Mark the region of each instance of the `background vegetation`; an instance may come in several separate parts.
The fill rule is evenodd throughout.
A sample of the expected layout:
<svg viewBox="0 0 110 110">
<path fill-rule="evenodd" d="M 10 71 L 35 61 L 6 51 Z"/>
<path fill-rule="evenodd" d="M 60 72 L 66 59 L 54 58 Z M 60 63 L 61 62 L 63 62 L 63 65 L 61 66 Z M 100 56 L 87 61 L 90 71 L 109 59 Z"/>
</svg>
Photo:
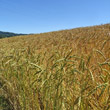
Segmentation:
<svg viewBox="0 0 110 110">
<path fill-rule="evenodd" d="M 3 38 L 15 36 L 25 35 L 27 34 L 19 34 L 8 32 L 4 32 L 0 31 L 0 39 Z"/>
<path fill-rule="evenodd" d="M 33 35 L 14 37 L 12 38 L 0 39 L 0 105 L 3 110 L 63 110 L 110 110 L 110 24 L 105 25 L 97 26 L 92 27 L 80 28 L 69 30 Z"/>
</svg>

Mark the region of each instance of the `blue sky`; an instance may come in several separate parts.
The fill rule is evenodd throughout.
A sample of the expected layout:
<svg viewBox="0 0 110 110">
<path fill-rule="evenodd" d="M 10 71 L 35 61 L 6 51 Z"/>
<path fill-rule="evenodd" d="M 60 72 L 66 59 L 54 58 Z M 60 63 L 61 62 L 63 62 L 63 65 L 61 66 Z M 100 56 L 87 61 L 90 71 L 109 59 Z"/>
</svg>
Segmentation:
<svg viewBox="0 0 110 110">
<path fill-rule="evenodd" d="M 6 31 L 18 33 L 39 33 L 53 31 L 67 29 L 69 29 L 77 27 L 96 25 L 108 23 L 110 23 L 110 0 L 0 0 L 0 31 Z"/>
</svg>

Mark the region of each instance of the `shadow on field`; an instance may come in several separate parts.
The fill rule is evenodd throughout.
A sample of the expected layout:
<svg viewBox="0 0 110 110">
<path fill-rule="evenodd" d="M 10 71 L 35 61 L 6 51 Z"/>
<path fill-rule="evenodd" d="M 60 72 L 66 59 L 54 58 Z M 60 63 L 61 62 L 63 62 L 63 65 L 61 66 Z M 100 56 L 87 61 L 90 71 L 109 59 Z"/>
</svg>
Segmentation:
<svg viewBox="0 0 110 110">
<path fill-rule="evenodd" d="M 13 108 L 9 102 L 8 99 L 7 100 L 4 96 L 0 96 L 0 110 L 13 110 Z"/>
</svg>

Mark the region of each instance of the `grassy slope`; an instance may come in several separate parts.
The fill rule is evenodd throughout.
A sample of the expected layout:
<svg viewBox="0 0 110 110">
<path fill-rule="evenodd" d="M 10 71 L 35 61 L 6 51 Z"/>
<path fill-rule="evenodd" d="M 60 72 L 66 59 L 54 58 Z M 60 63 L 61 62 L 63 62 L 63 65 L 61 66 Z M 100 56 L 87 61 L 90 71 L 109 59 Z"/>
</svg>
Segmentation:
<svg viewBox="0 0 110 110">
<path fill-rule="evenodd" d="M 110 77 L 110 23 L 105 25 L 91 27 L 79 28 L 75 29 L 56 32 L 44 33 L 45 34 L 32 35 L 16 37 L 12 38 L 0 39 L 0 88 L 1 86 L 0 92 L 7 100 L 10 106 L 15 110 L 74 110 L 110 110 L 110 81 L 109 83 Z"/>
</svg>

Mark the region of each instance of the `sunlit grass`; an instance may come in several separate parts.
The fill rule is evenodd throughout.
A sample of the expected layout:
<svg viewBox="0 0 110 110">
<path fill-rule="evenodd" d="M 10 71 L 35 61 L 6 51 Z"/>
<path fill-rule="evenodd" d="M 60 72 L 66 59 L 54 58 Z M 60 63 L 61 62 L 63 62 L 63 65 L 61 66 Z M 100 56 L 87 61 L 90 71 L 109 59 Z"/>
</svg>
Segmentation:
<svg viewBox="0 0 110 110">
<path fill-rule="evenodd" d="M 12 38 L 0 39 L 0 99 L 0 107 L 4 107 L 3 102 L 7 107 L 9 106 L 11 110 L 109 110 L 110 108 L 110 48 L 110 37 L 108 34 L 110 30 L 110 24 L 106 25 L 93 27 L 81 28 L 56 32 L 47 33 L 43 34 L 35 35 L 23 36 Z"/>
</svg>

